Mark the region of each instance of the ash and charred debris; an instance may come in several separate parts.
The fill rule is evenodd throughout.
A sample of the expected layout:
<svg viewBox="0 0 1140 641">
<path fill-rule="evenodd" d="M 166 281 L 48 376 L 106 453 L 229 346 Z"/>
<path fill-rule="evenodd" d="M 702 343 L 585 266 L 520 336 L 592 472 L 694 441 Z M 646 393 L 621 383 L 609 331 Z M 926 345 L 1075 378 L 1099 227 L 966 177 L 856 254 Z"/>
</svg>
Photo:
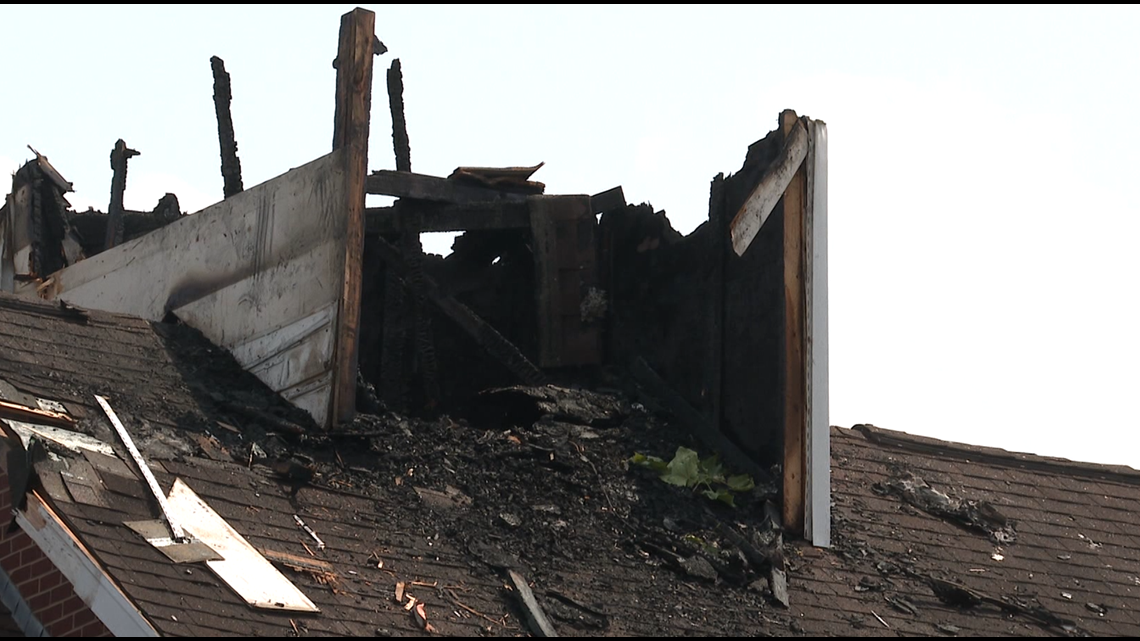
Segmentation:
<svg viewBox="0 0 1140 641">
<path fill-rule="evenodd" d="M 1016 543 L 1017 539 L 1015 524 L 1002 515 L 993 505 L 986 501 L 954 497 L 930 486 L 925 480 L 911 472 L 900 471 L 895 477 L 874 486 L 873 490 L 881 494 L 890 494 L 898 497 L 907 503 L 931 515 L 950 521 L 968 529 L 986 534 L 995 544 L 1008 545 Z"/>
</svg>

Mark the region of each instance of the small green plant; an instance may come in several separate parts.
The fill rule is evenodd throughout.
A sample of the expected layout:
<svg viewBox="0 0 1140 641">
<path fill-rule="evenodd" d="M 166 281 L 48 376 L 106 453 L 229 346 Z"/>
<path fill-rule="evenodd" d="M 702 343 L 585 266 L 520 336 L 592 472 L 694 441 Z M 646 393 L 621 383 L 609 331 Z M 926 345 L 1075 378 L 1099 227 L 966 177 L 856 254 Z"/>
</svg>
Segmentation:
<svg viewBox="0 0 1140 641">
<path fill-rule="evenodd" d="M 671 485 L 690 488 L 708 498 L 735 507 L 734 493 L 750 491 L 755 485 L 751 476 L 746 474 L 726 476 L 725 468 L 716 454 L 701 459 L 695 450 L 680 446 L 672 460 L 667 462 L 658 457 L 636 453 L 629 459 L 630 463 L 650 468 L 659 474 L 661 480 Z"/>
</svg>

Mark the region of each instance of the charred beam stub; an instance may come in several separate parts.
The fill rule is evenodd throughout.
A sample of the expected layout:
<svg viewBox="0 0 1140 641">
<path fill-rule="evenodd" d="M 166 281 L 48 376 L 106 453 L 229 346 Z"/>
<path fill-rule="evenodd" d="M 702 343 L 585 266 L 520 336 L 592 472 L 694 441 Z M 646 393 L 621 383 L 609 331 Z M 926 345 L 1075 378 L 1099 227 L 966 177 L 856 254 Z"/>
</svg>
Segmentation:
<svg viewBox="0 0 1140 641">
<path fill-rule="evenodd" d="M 110 201 L 108 211 L 109 216 L 104 245 L 105 250 L 110 249 L 123 242 L 124 230 L 124 197 L 127 174 L 127 165 L 129 158 L 140 155 L 138 151 L 128 148 L 123 140 L 119 138 L 110 156 L 110 162 L 113 173 Z"/>
<path fill-rule="evenodd" d="M 210 60 L 214 79 L 214 100 L 218 126 L 221 160 L 221 168 L 224 184 L 224 197 L 228 198 L 243 191 L 240 161 L 238 155 L 231 111 L 232 94 L 229 74 L 225 69 L 223 59 L 213 55 Z"/>
<path fill-rule="evenodd" d="M 393 141 L 397 170 L 411 172 L 410 155 L 410 142 L 408 136 L 404 111 L 403 94 L 403 82 L 400 59 L 395 59 L 387 73 L 387 83 L 392 120 L 393 134 Z"/>
</svg>

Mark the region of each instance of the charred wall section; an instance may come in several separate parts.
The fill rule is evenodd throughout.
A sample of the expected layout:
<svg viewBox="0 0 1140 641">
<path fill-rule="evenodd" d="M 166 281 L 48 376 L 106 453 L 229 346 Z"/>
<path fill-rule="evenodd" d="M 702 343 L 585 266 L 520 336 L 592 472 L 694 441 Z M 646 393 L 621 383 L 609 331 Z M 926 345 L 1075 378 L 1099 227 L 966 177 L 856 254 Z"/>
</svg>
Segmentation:
<svg viewBox="0 0 1140 641">
<path fill-rule="evenodd" d="M 426 305 L 431 333 L 426 338 L 416 333 L 416 318 L 411 312 L 412 294 L 402 279 L 388 272 L 378 247 L 380 237 L 394 245 L 399 240 L 393 235 L 370 235 L 365 238 L 360 355 L 361 376 L 376 389 L 378 396 L 390 406 L 422 411 L 462 403 L 484 389 L 517 383 L 517 377 L 434 306 Z M 422 267 L 425 276 L 439 285 L 440 292 L 462 303 L 513 344 L 530 360 L 537 360 L 537 322 L 533 260 L 529 244 L 529 233 L 524 230 L 470 231 L 456 238 L 452 253 L 445 258 L 429 254 L 424 256 Z M 423 367 L 424 350 L 433 350 L 436 361 L 434 375 Z M 399 375 L 384 379 L 385 347 Z M 431 398 L 434 389 L 438 398 Z"/>
<path fill-rule="evenodd" d="M 779 460 L 782 450 L 784 420 L 785 324 L 783 221 L 783 206 L 780 202 L 743 257 L 726 251 L 724 325 L 723 430 L 748 453 L 769 464 Z M 725 204 L 727 212 L 737 212 L 779 151 L 779 138 L 775 133 L 751 146 L 742 169 L 725 180 Z"/>
<path fill-rule="evenodd" d="M 777 131 L 750 146 L 742 170 L 724 179 L 719 203 L 714 179 L 711 219 L 684 238 L 674 230 L 663 213 L 654 213 L 649 205 L 632 206 L 602 216 L 602 260 L 610 290 L 613 311 L 608 344 L 610 361 L 623 365 L 642 357 L 707 423 L 764 466 L 780 460 L 784 417 L 784 265 L 782 204 L 777 207 L 743 257 L 726 249 L 726 218 L 737 212 L 779 152 L 781 140 Z"/>
</svg>

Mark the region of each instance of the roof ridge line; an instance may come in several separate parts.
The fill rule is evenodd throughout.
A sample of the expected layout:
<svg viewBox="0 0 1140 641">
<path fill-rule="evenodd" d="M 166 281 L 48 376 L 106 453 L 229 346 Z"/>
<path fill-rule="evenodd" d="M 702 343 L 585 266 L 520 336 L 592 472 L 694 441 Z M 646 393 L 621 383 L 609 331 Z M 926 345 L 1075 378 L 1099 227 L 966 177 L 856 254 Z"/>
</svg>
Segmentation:
<svg viewBox="0 0 1140 641">
<path fill-rule="evenodd" d="M 867 441 L 879 446 L 979 462 L 1006 467 L 1041 472 L 1062 474 L 1096 480 L 1105 480 L 1129 485 L 1140 486 L 1140 471 L 1126 466 L 1081 462 L 1026 453 L 1012 452 L 1004 449 L 973 445 L 914 435 L 899 431 L 885 429 L 869 424 L 856 424 L 850 429 L 862 434 Z"/>
</svg>

